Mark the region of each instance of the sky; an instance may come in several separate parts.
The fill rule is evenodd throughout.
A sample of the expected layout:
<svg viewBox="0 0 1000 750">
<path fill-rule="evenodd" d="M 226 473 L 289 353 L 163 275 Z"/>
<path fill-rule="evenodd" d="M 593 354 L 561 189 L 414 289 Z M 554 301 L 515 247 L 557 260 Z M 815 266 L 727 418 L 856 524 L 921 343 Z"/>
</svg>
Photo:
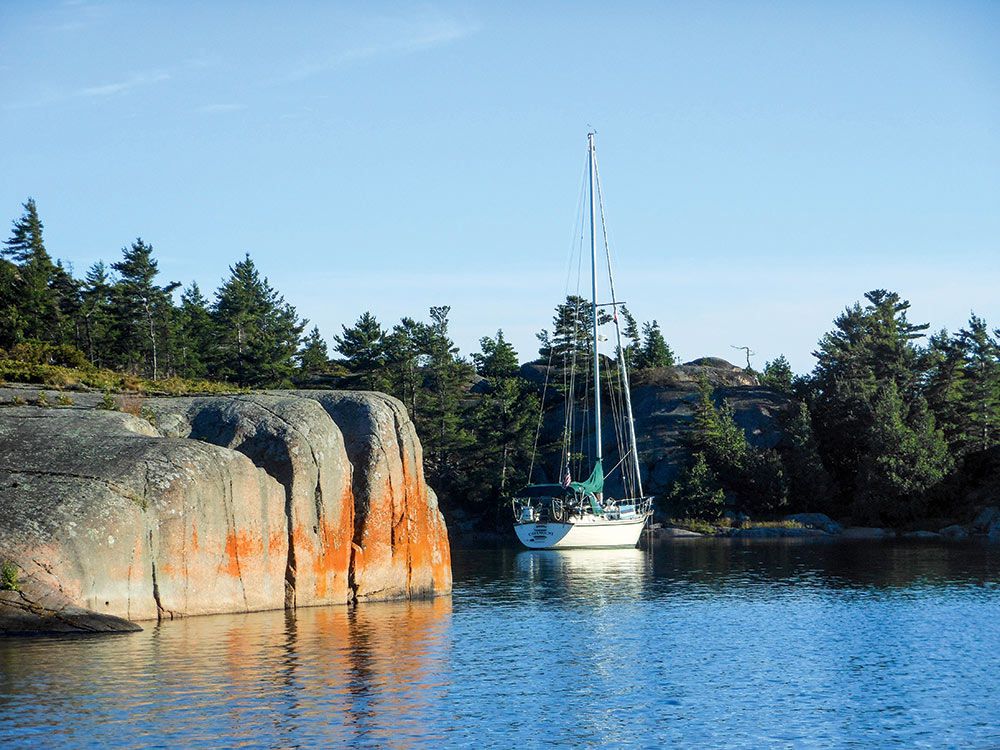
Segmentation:
<svg viewBox="0 0 1000 750">
<path fill-rule="evenodd" d="M 756 367 L 784 352 L 798 373 L 812 369 L 817 341 L 840 312 L 873 288 L 893 289 L 912 302 L 910 320 L 956 331 L 973 311 L 1000 327 L 1000 2 L 446 2 L 442 3 L 2 1 L 0 9 L 0 221 L 14 221 L 29 195 L 37 201 L 49 251 L 82 275 L 95 260 L 114 261 L 137 236 L 154 245 L 163 279 L 214 290 L 244 252 L 327 340 L 368 310 L 389 326 L 403 316 L 425 319 L 430 305 L 451 305 L 451 333 L 465 355 L 478 351 L 478 339 L 502 329 L 525 361 L 536 356 L 536 332 L 551 325 L 553 307 L 576 286 L 571 257 L 579 239 L 578 207 L 589 129 L 596 135 L 618 293 L 640 321 L 656 319 L 681 360 L 713 355 L 741 362 L 736 346 L 751 346 Z"/>
</svg>

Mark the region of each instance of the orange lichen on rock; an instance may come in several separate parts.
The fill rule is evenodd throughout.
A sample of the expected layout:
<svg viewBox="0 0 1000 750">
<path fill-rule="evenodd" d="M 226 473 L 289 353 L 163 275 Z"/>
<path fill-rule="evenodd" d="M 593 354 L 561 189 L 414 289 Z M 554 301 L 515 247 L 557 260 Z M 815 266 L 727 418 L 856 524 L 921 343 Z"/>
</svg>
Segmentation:
<svg viewBox="0 0 1000 750">
<path fill-rule="evenodd" d="M 225 557 L 223 563 L 219 568 L 219 572 L 234 576 L 241 576 L 241 559 L 245 563 L 262 554 L 264 547 L 263 541 L 258 537 L 252 535 L 244 529 L 231 531 L 226 535 L 225 544 Z"/>
<path fill-rule="evenodd" d="M 10 407 L 0 417 L 0 498 L 12 511 L 0 519 L 0 554 L 20 569 L 23 593 L 41 612 L 31 626 L 44 629 L 62 609 L 46 614 L 48 605 L 75 606 L 89 618 L 82 627 L 118 628 L 132 620 L 442 594 L 452 589 L 447 531 L 434 494 L 424 480 L 421 447 L 413 425 L 400 401 L 377 393 L 304 391 L 146 400 L 158 427 L 126 414 L 84 408 L 62 410 Z M 0 604 L 0 632 L 7 617 L 21 616 Z M 64 618 L 58 627 L 73 628 Z"/>
</svg>

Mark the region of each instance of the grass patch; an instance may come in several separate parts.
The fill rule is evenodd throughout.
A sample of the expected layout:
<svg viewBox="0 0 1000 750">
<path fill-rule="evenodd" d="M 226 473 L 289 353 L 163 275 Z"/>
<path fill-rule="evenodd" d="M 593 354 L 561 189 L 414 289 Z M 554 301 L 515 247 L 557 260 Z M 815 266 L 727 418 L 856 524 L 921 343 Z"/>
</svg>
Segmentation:
<svg viewBox="0 0 1000 750">
<path fill-rule="evenodd" d="M 758 528 L 779 528 L 796 529 L 807 528 L 802 524 L 796 521 L 783 520 L 771 521 L 760 521 L 748 520 L 736 521 L 732 518 L 724 517 L 712 522 L 694 518 L 672 518 L 667 521 L 668 525 L 703 534 L 715 534 L 722 530 Z"/>
<path fill-rule="evenodd" d="M 38 384 L 60 389 L 94 389 L 112 392 L 134 393 L 148 395 L 184 395 L 241 393 L 249 390 L 231 384 L 171 377 L 155 381 L 128 374 L 87 365 L 80 367 L 70 367 L 5 358 L 0 360 L 0 380 L 10 383 L 23 383 Z"/>
<path fill-rule="evenodd" d="M 701 519 L 687 518 L 679 518 L 681 519 L 671 518 L 666 522 L 671 526 L 686 529 L 690 531 L 702 534 L 715 534 L 718 530 L 718 526 Z"/>
<path fill-rule="evenodd" d="M 807 528 L 805 525 L 799 522 L 790 520 L 770 521 L 762 521 L 744 520 L 734 527 L 743 529 L 752 528 L 774 528 L 797 529 Z"/>
</svg>

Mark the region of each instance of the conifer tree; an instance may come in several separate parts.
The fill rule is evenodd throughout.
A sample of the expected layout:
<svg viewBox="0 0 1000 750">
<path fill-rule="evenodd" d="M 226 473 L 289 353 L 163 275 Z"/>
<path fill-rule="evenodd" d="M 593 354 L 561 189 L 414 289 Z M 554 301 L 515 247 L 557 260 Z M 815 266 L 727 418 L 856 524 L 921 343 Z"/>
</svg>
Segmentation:
<svg viewBox="0 0 1000 750">
<path fill-rule="evenodd" d="M 817 364 L 812 377 L 813 393 L 811 401 L 814 428 L 824 463 L 829 469 L 845 502 L 849 501 L 858 486 L 859 471 L 870 437 L 876 429 L 874 403 L 877 392 L 891 382 L 895 387 L 896 398 L 882 404 L 883 410 L 898 403 L 902 413 L 896 416 L 904 421 L 911 406 L 918 396 L 922 378 L 919 368 L 919 353 L 913 341 L 923 335 L 928 326 L 912 324 L 907 319 L 909 304 L 895 293 L 876 289 L 865 295 L 869 303 L 864 307 L 858 304 L 848 308 L 835 320 L 835 329 L 824 335 L 816 352 Z"/>
<path fill-rule="evenodd" d="M 727 400 L 717 408 L 712 398 L 712 389 L 707 380 L 702 378 L 699 385 L 699 400 L 695 409 L 694 424 L 688 442 L 694 456 L 702 456 L 722 485 L 736 496 L 742 509 L 754 513 L 770 513 L 787 504 L 788 490 L 784 466 L 776 451 L 759 449 L 750 445 L 744 431 L 736 422 L 733 408 Z"/>
<path fill-rule="evenodd" d="M 676 514 L 680 516 L 711 521 L 718 520 L 722 516 L 725 504 L 725 494 L 718 476 L 703 453 L 699 452 L 693 456 L 692 464 L 686 468 L 672 487 L 668 498 Z"/>
<path fill-rule="evenodd" d="M 966 429 L 965 416 L 967 409 L 963 401 L 965 386 L 965 363 L 963 346 L 944 329 L 929 338 L 928 345 L 922 354 L 921 369 L 926 372 L 924 394 L 928 404 L 954 455 L 959 457 L 964 451 Z"/>
<path fill-rule="evenodd" d="M 537 336 L 540 343 L 539 353 L 542 359 L 547 361 L 551 358 L 552 364 L 557 367 L 568 368 L 575 357 L 577 370 L 586 369 L 593 350 L 593 315 L 590 302 L 577 295 L 568 295 L 563 303 L 557 305 L 553 321 L 553 329 L 551 333 L 547 330 L 542 330 Z M 598 323 L 602 325 L 610 321 L 612 317 L 602 308 L 598 313 Z"/>
<path fill-rule="evenodd" d="M 11 276 L 13 297 L 17 310 L 16 316 L 12 316 L 17 327 L 10 338 L 16 341 L 26 338 L 53 342 L 62 325 L 58 301 L 52 285 L 56 269 L 44 245 L 42 223 L 39 218 L 34 200 L 30 198 L 23 204 L 24 214 L 14 222 L 10 238 L 4 242 L 4 254 L 10 256 L 16 265 L 16 272 Z"/>
<path fill-rule="evenodd" d="M 424 455 L 429 474 L 441 489 L 449 492 L 463 486 L 468 479 L 459 457 L 472 441 L 464 415 L 463 401 L 473 370 L 460 356 L 448 332 L 450 307 L 445 306 L 430 307 L 430 321 L 418 329 L 419 339 L 416 343 L 422 360 L 421 382 L 417 395 L 418 411 L 415 422 L 425 450 Z"/>
<path fill-rule="evenodd" d="M 642 344 L 638 324 L 635 318 L 627 308 L 623 305 L 620 309 L 620 314 L 625 322 L 623 333 L 624 342 L 624 358 L 627 366 L 630 372 L 638 368 L 638 362 L 640 355 Z"/>
<path fill-rule="evenodd" d="M 352 327 L 342 326 L 342 335 L 333 335 L 337 350 L 344 356 L 345 363 L 351 372 L 357 376 L 356 383 L 360 388 L 368 390 L 380 390 L 386 388 L 387 380 L 384 371 L 386 360 L 386 332 L 372 313 L 365 311 Z"/>
<path fill-rule="evenodd" d="M 746 468 L 747 456 L 750 449 L 744 432 L 736 423 L 731 405 L 725 400 L 717 409 L 712 398 L 712 389 L 706 378 L 699 380 L 699 400 L 695 410 L 693 431 L 690 440 L 691 446 L 695 452 L 703 453 L 716 471 L 726 475 L 736 475 Z"/>
<path fill-rule="evenodd" d="M 96 262 L 88 271 L 81 285 L 81 301 L 79 314 L 82 328 L 82 349 L 86 354 L 88 360 L 98 366 L 105 366 L 113 346 L 112 331 L 112 305 L 111 301 L 112 285 L 104 262 Z"/>
<path fill-rule="evenodd" d="M 49 334 L 49 340 L 58 344 L 70 345 L 80 349 L 83 345 L 83 328 L 81 318 L 81 282 L 74 278 L 71 271 L 66 269 L 57 259 L 49 284 L 56 308 L 57 328 Z"/>
<path fill-rule="evenodd" d="M 664 367 L 671 367 L 675 365 L 675 356 L 672 350 L 666 342 L 656 320 L 644 323 L 642 330 L 643 336 L 642 345 L 637 364 L 639 369 L 648 369 Z"/>
<path fill-rule="evenodd" d="M 418 394 L 422 381 L 420 373 L 420 344 L 426 337 L 425 324 L 405 316 L 385 337 L 385 373 L 388 390 L 407 406 L 411 418 L 415 424 L 420 423 L 422 417 L 419 413 Z"/>
<path fill-rule="evenodd" d="M 299 366 L 302 373 L 309 375 L 322 373 L 328 368 L 329 360 L 327 346 L 320 333 L 318 327 L 314 326 L 304 340 L 302 349 L 298 353 Z"/>
<path fill-rule="evenodd" d="M 957 340 L 963 354 L 962 377 L 962 398 L 960 404 L 961 421 L 959 443 L 960 452 L 982 451 L 1000 442 L 1000 346 L 991 335 L 984 319 L 972 314 L 967 327 L 958 331 Z"/>
<path fill-rule="evenodd" d="M 798 509 L 832 511 L 833 490 L 831 478 L 823 465 L 812 429 L 811 418 L 807 404 L 799 401 L 783 420 L 782 425 L 787 443 L 787 450 L 784 455 L 784 471 L 787 478 L 789 502 Z"/>
<path fill-rule="evenodd" d="M 790 364 L 785 356 L 781 354 L 775 360 L 766 362 L 760 379 L 761 385 L 763 385 L 784 393 L 792 393 L 792 387 L 793 375 Z"/>
<path fill-rule="evenodd" d="M 862 437 L 864 448 L 857 475 L 855 514 L 869 522 L 898 522 L 913 519 L 922 512 L 925 491 L 944 478 L 953 465 L 944 436 L 935 426 L 933 419 L 922 398 L 916 399 L 908 419 L 904 417 L 906 409 L 894 380 L 886 379 L 880 383 L 872 400 L 871 427 Z"/>
<path fill-rule="evenodd" d="M 22 339 L 23 332 L 23 321 L 19 302 L 18 287 L 20 283 L 20 274 L 17 266 L 4 258 L 0 258 L 0 348 L 9 349 Z"/>
<path fill-rule="evenodd" d="M 159 272 L 157 261 L 152 257 L 153 247 L 138 237 L 130 247 L 123 248 L 123 259 L 111 265 L 120 277 L 112 292 L 112 316 L 114 323 L 118 363 L 129 369 L 149 374 L 155 381 L 161 375 L 161 356 L 169 350 L 174 309 L 171 294 L 180 284 L 175 282 L 160 287 L 154 283 Z"/>
<path fill-rule="evenodd" d="M 248 253 L 244 259 L 230 267 L 230 276 L 216 293 L 216 299 L 211 312 L 218 343 L 218 358 L 214 368 L 215 375 L 240 384 L 255 387 L 274 387 L 289 384 L 296 368 L 294 358 L 298 350 L 305 321 L 300 321 L 295 310 L 269 283 L 266 277 L 262 278 Z"/>
<path fill-rule="evenodd" d="M 516 351 L 505 339 L 502 331 L 498 331 L 495 338 L 485 337 L 480 340 L 481 353 L 473 355 L 477 373 L 486 379 L 488 387 L 475 406 L 471 416 L 472 430 L 475 440 L 470 458 L 472 480 L 470 491 L 476 498 L 502 499 L 513 485 L 525 483 L 527 479 L 526 471 L 534 435 L 534 429 L 539 407 L 538 399 L 530 387 L 519 375 L 519 364 Z"/>
<path fill-rule="evenodd" d="M 176 314 L 177 321 L 175 350 L 178 374 L 187 378 L 204 378 L 210 373 L 216 354 L 216 332 L 209 307 L 209 302 L 196 282 L 192 282 L 181 294 L 181 302 Z"/>
</svg>

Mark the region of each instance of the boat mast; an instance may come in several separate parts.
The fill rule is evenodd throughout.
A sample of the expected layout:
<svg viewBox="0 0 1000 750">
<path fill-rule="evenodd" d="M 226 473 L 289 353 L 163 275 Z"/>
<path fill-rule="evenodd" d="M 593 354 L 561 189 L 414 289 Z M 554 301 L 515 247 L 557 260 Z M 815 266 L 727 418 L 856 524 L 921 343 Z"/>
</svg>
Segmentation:
<svg viewBox="0 0 1000 750">
<path fill-rule="evenodd" d="M 595 178 L 595 157 L 594 134 L 592 131 L 588 136 L 589 182 L 590 192 L 590 224 L 592 267 L 592 307 L 593 329 L 593 362 L 595 393 L 595 455 L 596 463 L 602 463 L 602 436 L 600 378 L 600 364 L 598 348 L 597 280 L 597 246 L 596 223 Z"/>
</svg>

